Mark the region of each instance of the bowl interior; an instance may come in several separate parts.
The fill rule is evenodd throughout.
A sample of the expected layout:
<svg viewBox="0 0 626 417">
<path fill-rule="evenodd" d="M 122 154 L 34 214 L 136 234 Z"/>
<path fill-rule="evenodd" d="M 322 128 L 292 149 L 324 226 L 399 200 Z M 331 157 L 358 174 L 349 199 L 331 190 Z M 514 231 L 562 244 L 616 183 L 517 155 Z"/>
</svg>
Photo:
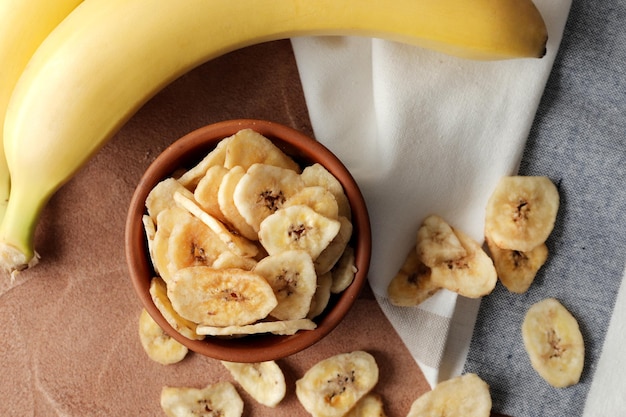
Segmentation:
<svg viewBox="0 0 626 417">
<path fill-rule="evenodd" d="M 282 358 L 298 352 L 314 344 L 336 327 L 354 303 L 366 281 L 371 253 L 371 235 L 368 213 L 362 194 L 350 173 L 337 157 L 317 141 L 289 127 L 271 122 L 245 119 L 221 122 L 203 127 L 188 134 L 175 142 L 160 154 L 144 173 L 131 199 L 126 225 L 125 248 L 130 275 L 134 288 L 144 307 L 159 325 L 170 335 L 193 351 L 216 359 L 237 362 L 257 362 Z M 301 331 L 291 336 L 282 336 L 265 334 L 234 338 L 220 338 L 207 336 L 205 340 L 190 340 L 173 329 L 155 306 L 149 292 L 150 282 L 155 273 L 151 264 L 141 218 L 145 212 L 145 199 L 152 188 L 163 179 L 182 167 L 191 167 L 201 160 L 221 140 L 244 128 L 251 128 L 265 136 L 303 166 L 316 162 L 320 163 L 340 181 L 351 204 L 353 229 L 351 244 L 355 250 L 355 260 L 358 271 L 352 284 L 340 294 L 333 295 L 325 312 L 315 319 L 317 326 L 315 330 Z"/>
</svg>

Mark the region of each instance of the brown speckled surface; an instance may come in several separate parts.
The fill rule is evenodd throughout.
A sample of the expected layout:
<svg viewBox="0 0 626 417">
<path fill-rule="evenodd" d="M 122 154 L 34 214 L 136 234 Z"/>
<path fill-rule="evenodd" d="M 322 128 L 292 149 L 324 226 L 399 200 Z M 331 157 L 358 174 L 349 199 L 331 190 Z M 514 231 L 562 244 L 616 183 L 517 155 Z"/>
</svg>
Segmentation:
<svg viewBox="0 0 626 417">
<path fill-rule="evenodd" d="M 0 350 L 4 372 L 0 380 L 0 416 L 163 416 L 159 404 L 160 387 L 167 385 L 200 387 L 213 382 L 232 379 L 219 362 L 192 353 L 180 364 L 165 366 L 152 362 L 142 350 L 137 334 L 137 323 L 141 305 L 132 288 L 124 256 L 124 224 L 130 199 L 135 186 L 146 167 L 171 141 L 203 125 L 232 118 L 256 118 L 273 120 L 312 134 L 289 41 L 281 41 L 247 48 L 212 61 L 183 76 L 148 102 L 80 172 L 54 196 L 45 210 L 37 231 L 36 246 L 42 257 L 40 265 L 22 275 L 24 283 L 0 295 Z M 369 291 L 365 291 L 344 322 L 323 341 L 296 355 L 280 361 L 287 378 L 288 394 L 275 410 L 259 405 L 240 389 L 245 405 L 244 416 L 303 416 L 307 414 L 295 398 L 294 384 L 307 368 L 322 358 L 345 351 L 364 349 L 372 353 L 381 367 L 381 376 L 376 391 L 383 395 L 388 416 L 404 416 L 414 398 L 428 389 L 422 374 L 383 315 Z"/>
</svg>

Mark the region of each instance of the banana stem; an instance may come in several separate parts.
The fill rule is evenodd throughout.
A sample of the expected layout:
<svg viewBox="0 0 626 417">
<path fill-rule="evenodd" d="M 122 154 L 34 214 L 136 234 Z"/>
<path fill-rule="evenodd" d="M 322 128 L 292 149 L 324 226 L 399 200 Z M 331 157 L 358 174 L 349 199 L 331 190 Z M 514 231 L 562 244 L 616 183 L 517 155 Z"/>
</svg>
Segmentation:
<svg viewBox="0 0 626 417">
<path fill-rule="evenodd" d="M 34 249 L 34 238 L 36 226 L 46 203 L 48 199 L 33 199 L 33 195 L 43 195 L 23 187 L 13 187 L 0 227 L 0 268 L 14 276 L 19 272 L 35 265 L 38 261 L 38 256 Z"/>
</svg>

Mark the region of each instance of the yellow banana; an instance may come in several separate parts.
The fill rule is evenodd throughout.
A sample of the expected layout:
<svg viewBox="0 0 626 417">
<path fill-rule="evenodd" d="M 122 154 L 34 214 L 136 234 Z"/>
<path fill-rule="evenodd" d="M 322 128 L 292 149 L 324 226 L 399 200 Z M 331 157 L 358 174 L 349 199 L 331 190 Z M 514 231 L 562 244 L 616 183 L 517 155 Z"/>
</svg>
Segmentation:
<svg viewBox="0 0 626 417">
<path fill-rule="evenodd" d="M 2 144 L 2 133 L 6 111 L 10 97 L 15 85 L 26 65 L 35 51 L 47 36 L 82 0 L 3 0 L 0 4 L 0 61 L 2 68 L 0 79 L 0 144 Z M 0 219 L 3 217 L 9 197 L 10 183 L 10 178 L 4 152 L 4 147 L 0 145 Z"/>
<path fill-rule="evenodd" d="M 547 37 L 545 23 L 531 0 L 240 0 L 87 0 L 60 24 L 41 46 L 17 85 L 8 109 L 5 125 L 5 149 L 12 180 L 12 189 L 4 220 L 0 226 L 0 261 L 8 271 L 24 269 L 34 257 L 33 236 L 40 213 L 51 195 L 71 177 L 151 97 L 176 78 L 210 59 L 239 48 L 261 42 L 306 35 L 345 35 L 377 37 L 429 48 L 472 59 L 501 59 L 544 56 Z"/>
</svg>

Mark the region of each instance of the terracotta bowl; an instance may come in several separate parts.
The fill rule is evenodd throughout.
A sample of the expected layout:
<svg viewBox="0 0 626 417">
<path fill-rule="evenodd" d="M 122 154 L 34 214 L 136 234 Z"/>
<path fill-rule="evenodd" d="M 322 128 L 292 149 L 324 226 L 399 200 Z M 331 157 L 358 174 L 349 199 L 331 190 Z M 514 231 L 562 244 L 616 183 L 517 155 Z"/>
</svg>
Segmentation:
<svg viewBox="0 0 626 417">
<path fill-rule="evenodd" d="M 371 237 L 368 213 L 362 194 L 350 173 L 338 158 L 320 143 L 293 129 L 273 122 L 254 120 L 232 120 L 209 125 L 189 133 L 172 144 L 160 154 L 145 172 L 132 196 L 125 229 L 125 247 L 130 276 L 135 290 L 143 306 L 158 324 L 171 336 L 195 352 L 215 359 L 238 362 L 256 362 L 277 359 L 291 355 L 310 347 L 330 333 L 342 320 L 355 302 L 366 281 L 371 253 Z M 264 135 L 303 166 L 317 162 L 323 165 L 340 181 L 351 204 L 353 229 L 352 244 L 355 250 L 356 264 L 358 271 L 352 284 L 340 294 L 334 295 L 324 313 L 314 320 L 318 327 L 313 330 L 304 330 L 288 337 L 268 334 L 247 336 L 238 338 L 221 338 L 208 336 L 203 340 L 190 340 L 174 330 L 163 317 L 153 302 L 149 292 L 150 280 L 155 274 L 149 257 L 146 239 L 141 218 L 145 211 L 145 199 L 152 188 L 163 179 L 171 176 L 173 172 L 183 167 L 193 166 L 221 140 L 245 128 L 250 128 Z"/>
</svg>

